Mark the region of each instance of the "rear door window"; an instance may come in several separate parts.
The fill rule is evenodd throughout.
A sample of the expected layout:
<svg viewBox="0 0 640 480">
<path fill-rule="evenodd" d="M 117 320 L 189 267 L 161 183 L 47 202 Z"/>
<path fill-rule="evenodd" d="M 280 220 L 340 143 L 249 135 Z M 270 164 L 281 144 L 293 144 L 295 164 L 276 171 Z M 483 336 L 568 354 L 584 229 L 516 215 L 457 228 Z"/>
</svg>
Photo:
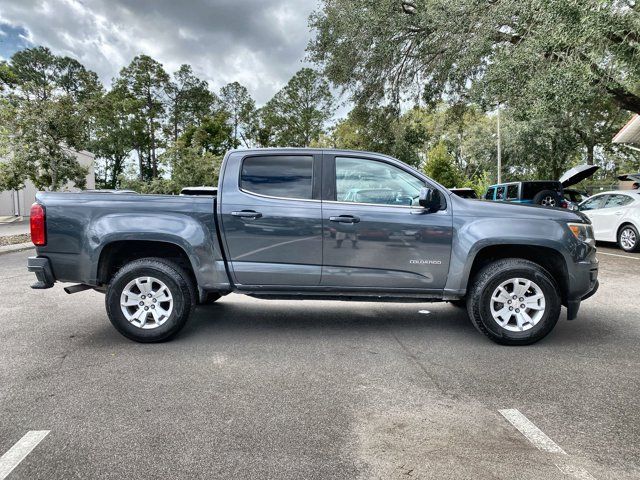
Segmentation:
<svg viewBox="0 0 640 480">
<path fill-rule="evenodd" d="M 622 194 L 613 194 L 615 195 L 610 195 L 605 204 L 604 203 L 604 208 L 608 208 L 624 206 L 632 202 L 634 200 L 630 196 Z"/>
<path fill-rule="evenodd" d="M 518 184 L 507 185 L 507 199 L 510 200 L 514 200 L 518 199 Z"/>
<path fill-rule="evenodd" d="M 247 157 L 243 162 L 241 172 L 240 187 L 243 191 L 266 196 L 296 199 L 312 199 L 313 173 L 313 157 L 296 155 L 272 155 L 266 156 Z"/>
</svg>

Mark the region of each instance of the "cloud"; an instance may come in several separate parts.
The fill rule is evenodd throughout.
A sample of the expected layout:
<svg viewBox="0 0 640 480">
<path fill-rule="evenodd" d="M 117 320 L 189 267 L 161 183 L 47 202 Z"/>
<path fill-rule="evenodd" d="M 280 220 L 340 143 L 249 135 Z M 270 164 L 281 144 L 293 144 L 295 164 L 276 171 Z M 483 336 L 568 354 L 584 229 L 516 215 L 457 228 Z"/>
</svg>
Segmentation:
<svg viewBox="0 0 640 480">
<path fill-rule="evenodd" d="M 122 67 L 128 64 L 135 55 L 145 53 L 160 61 L 170 73 L 187 62 L 216 91 L 227 82 L 238 81 L 246 86 L 259 104 L 264 103 L 303 65 L 304 50 L 310 36 L 307 17 L 316 6 L 316 0 L 192 0 L 183 2 L 176 0 L 12 0 L 5 0 L 0 11 L 0 55 L 5 57 L 29 44 L 49 46 L 55 54 L 72 56 L 97 73 L 107 86 Z"/>
</svg>

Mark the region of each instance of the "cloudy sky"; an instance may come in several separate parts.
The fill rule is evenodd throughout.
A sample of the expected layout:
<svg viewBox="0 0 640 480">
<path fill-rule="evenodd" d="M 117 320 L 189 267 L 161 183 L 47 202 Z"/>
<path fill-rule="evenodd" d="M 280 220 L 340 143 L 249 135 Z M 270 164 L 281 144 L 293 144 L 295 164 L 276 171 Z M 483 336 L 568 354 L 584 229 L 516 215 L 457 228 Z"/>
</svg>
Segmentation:
<svg viewBox="0 0 640 480">
<path fill-rule="evenodd" d="M 310 36 L 307 17 L 317 6 L 317 0 L 55 0 L 0 0 L 0 57 L 7 58 L 18 49 L 34 45 L 48 46 L 55 54 L 73 56 L 87 67 L 97 72 L 107 87 L 120 69 L 136 55 L 145 53 L 160 61 L 172 73 L 180 64 L 187 63 L 216 90 L 226 83 L 238 81 L 246 86 L 260 105 L 268 99 L 304 64 L 305 48 Z"/>
</svg>

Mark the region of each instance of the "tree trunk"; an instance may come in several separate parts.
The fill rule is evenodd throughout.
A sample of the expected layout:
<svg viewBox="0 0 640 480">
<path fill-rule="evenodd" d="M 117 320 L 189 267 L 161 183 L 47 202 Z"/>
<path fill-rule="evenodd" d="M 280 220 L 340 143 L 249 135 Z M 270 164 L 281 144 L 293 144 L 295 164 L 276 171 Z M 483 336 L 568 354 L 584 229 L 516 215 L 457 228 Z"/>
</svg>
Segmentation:
<svg viewBox="0 0 640 480">
<path fill-rule="evenodd" d="M 139 179 L 142 180 L 144 179 L 143 176 L 144 167 L 143 162 L 143 158 L 141 149 L 137 145 L 136 150 L 138 158 L 139 168 Z"/>
<path fill-rule="evenodd" d="M 587 164 L 590 165 L 594 165 L 594 144 L 590 143 L 586 145 L 587 151 L 587 156 L 586 154 L 587 160 Z"/>
<path fill-rule="evenodd" d="M 174 143 L 177 142 L 178 136 L 178 103 L 179 105 L 178 99 L 178 95 L 176 94 L 173 111 L 174 135 L 173 134 L 174 139 Z"/>
</svg>

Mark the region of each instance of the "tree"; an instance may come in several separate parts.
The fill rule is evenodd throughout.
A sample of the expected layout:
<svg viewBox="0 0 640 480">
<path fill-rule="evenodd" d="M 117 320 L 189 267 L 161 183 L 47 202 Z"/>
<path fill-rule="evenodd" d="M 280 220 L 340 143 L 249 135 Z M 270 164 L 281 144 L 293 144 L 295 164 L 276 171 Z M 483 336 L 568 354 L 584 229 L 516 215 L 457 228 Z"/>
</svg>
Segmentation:
<svg viewBox="0 0 640 480">
<path fill-rule="evenodd" d="M 205 116 L 210 114 L 212 107 L 217 100 L 216 96 L 209 91 L 207 82 L 199 79 L 193 74 L 192 68 L 185 64 L 180 66 L 179 70 L 173 74 L 173 80 L 167 85 L 167 94 L 169 102 L 170 136 L 175 143 L 181 134 L 190 125 L 200 123 Z"/>
<path fill-rule="evenodd" d="M 424 169 L 426 175 L 440 183 L 447 188 L 451 188 L 462 184 L 463 178 L 461 173 L 455 164 L 455 157 L 448 151 L 445 143 L 441 141 L 431 148 L 427 154 L 427 160 Z"/>
<path fill-rule="evenodd" d="M 70 180 L 78 186 L 83 187 L 87 170 L 79 165 L 71 149 L 80 150 L 85 148 L 88 143 L 91 123 L 89 114 L 90 106 L 103 91 L 95 73 L 87 70 L 75 60 L 53 55 L 49 49 L 41 47 L 18 51 L 5 66 L 3 77 L 10 80 L 4 83 L 9 87 L 0 106 L 1 122 L 9 134 L 1 136 L 5 151 L 9 151 L 9 158 L 0 172 L 0 183 L 15 188 L 23 185 L 28 178 L 40 189 L 58 190 Z"/>
<path fill-rule="evenodd" d="M 134 130 L 128 109 L 126 92 L 120 88 L 116 87 L 96 101 L 92 108 L 93 128 L 93 133 L 89 148 L 96 156 L 104 162 L 103 173 L 103 179 L 96 179 L 104 187 L 114 189 L 118 187 L 118 180 L 124 171 L 124 166 L 134 147 Z"/>
<path fill-rule="evenodd" d="M 288 146 L 307 147 L 323 133 L 326 123 L 330 119 L 333 112 L 333 98 L 328 83 L 323 76 L 316 71 L 309 68 L 303 68 L 292 77 L 284 88 L 279 91 L 263 108 L 261 113 L 264 124 L 263 128 L 271 129 L 273 131 L 274 143 L 278 146 Z"/>
<path fill-rule="evenodd" d="M 254 101 L 246 88 L 237 82 L 233 82 L 221 88 L 220 98 L 223 108 L 229 113 L 229 120 L 233 128 L 233 137 L 234 149 L 240 145 L 240 138 L 246 147 L 249 147 L 249 132 L 251 128 L 251 123 L 256 111 Z"/>
<path fill-rule="evenodd" d="M 408 117 L 399 115 L 398 110 L 390 106 L 378 107 L 368 107 L 364 105 L 356 105 L 348 114 L 346 118 L 339 121 L 334 127 L 330 135 L 332 146 L 336 148 L 352 149 L 373 151 L 393 156 L 411 165 L 417 166 L 421 163 L 420 150 L 424 143 L 424 129 L 422 125 L 407 121 Z"/>
<path fill-rule="evenodd" d="M 522 96 L 530 98 L 535 90 L 547 102 L 563 97 L 579 100 L 587 93 L 610 99 L 622 108 L 640 113 L 640 17 L 636 0 L 568 2 L 564 0 L 525 1 L 513 0 L 482 2 L 474 0 L 432 0 L 421 2 L 410 0 L 322 0 L 321 9 L 310 16 L 310 24 L 316 33 L 308 48 L 311 59 L 321 65 L 331 81 L 352 91 L 358 100 L 374 103 L 385 97 L 395 102 L 414 96 L 420 90 L 427 101 L 438 99 L 445 92 L 449 98 L 464 98 L 471 94 L 486 96 L 489 103 L 510 102 Z M 572 87 L 558 89 L 558 79 L 561 85 Z"/>
<path fill-rule="evenodd" d="M 167 92 L 169 88 L 169 77 L 161 64 L 147 55 L 141 55 L 134 58 L 130 64 L 121 70 L 114 83 L 114 87 L 126 92 L 128 108 L 134 120 L 131 124 L 134 136 L 134 148 L 138 157 L 140 179 L 146 179 L 155 178 L 159 175 L 158 160 L 158 151 L 162 143 L 162 128 L 166 121 L 166 110 Z"/>
<path fill-rule="evenodd" d="M 192 125 L 188 127 L 181 139 L 184 146 L 190 148 L 194 148 L 202 154 L 207 153 L 220 156 L 233 147 L 232 127 L 228 124 L 228 116 L 226 112 L 219 112 L 214 115 L 204 118 L 200 125 Z"/>
</svg>

